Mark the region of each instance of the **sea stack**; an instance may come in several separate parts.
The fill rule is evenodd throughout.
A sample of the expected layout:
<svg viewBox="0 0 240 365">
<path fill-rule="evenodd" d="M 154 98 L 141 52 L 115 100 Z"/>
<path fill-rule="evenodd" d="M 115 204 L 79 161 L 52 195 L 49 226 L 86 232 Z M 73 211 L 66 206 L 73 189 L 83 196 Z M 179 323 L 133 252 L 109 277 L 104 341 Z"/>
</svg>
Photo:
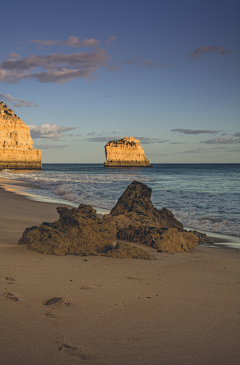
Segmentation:
<svg viewBox="0 0 240 365">
<path fill-rule="evenodd" d="M 37 149 L 33 149 L 33 143 L 28 126 L 15 114 L 13 110 L 9 109 L 3 102 L 0 102 L 0 169 L 26 169 L 30 170 L 35 169 L 41 169 L 42 165 L 41 158 L 42 154 L 41 150 Z"/>
<path fill-rule="evenodd" d="M 106 161 L 104 164 L 105 167 L 152 167 L 149 161 L 146 157 L 143 149 L 140 144 L 139 140 L 132 137 L 125 137 L 119 140 L 109 141 L 105 146 Z"/>
</svg>

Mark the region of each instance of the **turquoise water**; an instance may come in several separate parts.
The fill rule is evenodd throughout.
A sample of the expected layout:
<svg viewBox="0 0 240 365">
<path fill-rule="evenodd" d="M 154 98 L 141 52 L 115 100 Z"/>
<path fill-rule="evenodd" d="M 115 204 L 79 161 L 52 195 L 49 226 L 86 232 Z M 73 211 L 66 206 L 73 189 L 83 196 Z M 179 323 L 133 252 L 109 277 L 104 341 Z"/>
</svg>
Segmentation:
<svg viewBox="0 0 240 365">
<path fill-rule="evenodd" d="M 43 164 L 43 171 L 16 174 L 7 170 L 1 171 L 1 177 L 23 181 L 36 185 L 37 189 L 28 189 L 28 192 L 37 195 L 41 200 L 54 201 L 67 201 L 76 206 L 81 203 L 90 204 L 100 211 L 103 209 L 110 210 L 127 187 L 134 180 L 141 181 L 152 188 L 152 201 L 158 209 L 165 207 L 173 212 L 176 218 L 183 222 L 185 226 L 211 232 L 240 237 L 240 164 L 154 164 L 152 168 L 105 168 L 99 164 Z"/>
</svg>

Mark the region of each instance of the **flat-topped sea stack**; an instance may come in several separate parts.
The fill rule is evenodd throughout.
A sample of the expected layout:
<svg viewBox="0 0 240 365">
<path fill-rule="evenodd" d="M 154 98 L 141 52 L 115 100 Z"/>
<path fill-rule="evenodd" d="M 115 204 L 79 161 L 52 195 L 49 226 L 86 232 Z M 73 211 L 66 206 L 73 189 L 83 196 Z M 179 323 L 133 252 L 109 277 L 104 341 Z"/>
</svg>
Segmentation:
<svg viewBox="0 0 240 365">
<path fill-rule="evenodd" d="M 149 161 L 146 157 L 143 149 L 140 144 L 139 140 L 132 137 L 125 137 L 121 139 L 113 141 L 109 141 L 105 146 L 106 161 L 104 164 L 105 167 L 152 167 Z"/>
<path fill-rule="evenodd" d="M 30 170 L 35 169 L 41 169 L 42 165 L 41 158 L 42 154 L 41 150 L 37 149 L 33 149 L 33 143 L 28 126 L 15 114 L 13 110 L 9 109 L 3 102 L 0 102 L 0 169 L 26 169 Z"/>
</svg>

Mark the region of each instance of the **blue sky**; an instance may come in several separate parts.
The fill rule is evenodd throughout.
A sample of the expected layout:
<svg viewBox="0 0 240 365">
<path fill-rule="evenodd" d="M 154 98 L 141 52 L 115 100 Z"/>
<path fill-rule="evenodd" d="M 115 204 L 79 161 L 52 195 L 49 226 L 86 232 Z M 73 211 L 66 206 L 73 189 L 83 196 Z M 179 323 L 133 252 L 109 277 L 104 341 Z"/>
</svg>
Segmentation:
<svg viewBox="0 0 240 365">
<path fill-rule="evenodd" d="M 105 161 L 104 146 L 108 140 L 131 136 L 140 139 L 146 155 L 152 163 L 240 163 L 240 30 L 239 22 L 240 4 L 236 1 L 206 0 L 159 1 L 123 0 L 119 2 L 103 0 L 73 1 L 9 1 L 1 4 L 1 34 L 0 61 L 0 97 L 30 128 L 35 147 L 42 149 L 44 163 L 101 163 Z"/>
</svg>

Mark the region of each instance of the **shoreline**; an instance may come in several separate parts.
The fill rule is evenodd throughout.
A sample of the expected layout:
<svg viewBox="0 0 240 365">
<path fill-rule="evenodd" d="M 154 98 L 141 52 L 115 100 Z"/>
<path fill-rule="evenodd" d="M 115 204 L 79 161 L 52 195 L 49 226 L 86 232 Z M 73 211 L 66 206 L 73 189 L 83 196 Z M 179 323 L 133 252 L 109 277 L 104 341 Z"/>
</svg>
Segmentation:
<svg viewBox="0 0 240 365">
<path fill-rule="evenodd" d="M 50 204 L 55 204 L 57 208 L 57 206 L 66 206 L 70 208 L 79 206 L 79 203 L 73 203 L 64 199 L 45 196 L 37 195 L 33 192 L 39 189 L 43 191 L 43 188 L 39 186 L 32 184 L 27 183 L 23 181 L 7 179 L 0 177 L 0 188 L 1 188 L 8 192 L 19 195 L 23 197 L 28 200 L 38 202 Z M 196 230 L 214 239 L 214 247 L 223 247 L 236 249 L 240 249 L 240 237 L 227 235 L 222 234 L 213 232 L 203 231 L 193 227 L 184 227 L 184 229 L 192 231 Z M 106 209 L 97 207 L 93 207 L 97 212 L 98 215 L 110 214 L 108 213 L 111 211 Z M 34 191 L 26 191 L 27 188 Z M 210 246 L 212 245 L 205 245 L 205 247 Z"/>
<path fill-rule="evenodd" d="M 23 181 L 7 179 L 0 176 L 0 187 L 7 191 L 23 196 L 27 199 L 32 200 L 38 202 L 54 204 L 57 204 L 76 208 L 82 203 L 74 203 L 68 200 L 64 199 L 60 197 L 52 197 L 44 195 L 36 195 L 35 190 L 43 190 L 41 191 L 48 190 L 38 185 L 27 183 Z M 111 211 L 100 207 L 93 207 L 97 212 L 99 215 L 107 214 Z M 27 191 L 26 191 L 26 189 L 34 190 L 31 192 Z"/>
</svg>

